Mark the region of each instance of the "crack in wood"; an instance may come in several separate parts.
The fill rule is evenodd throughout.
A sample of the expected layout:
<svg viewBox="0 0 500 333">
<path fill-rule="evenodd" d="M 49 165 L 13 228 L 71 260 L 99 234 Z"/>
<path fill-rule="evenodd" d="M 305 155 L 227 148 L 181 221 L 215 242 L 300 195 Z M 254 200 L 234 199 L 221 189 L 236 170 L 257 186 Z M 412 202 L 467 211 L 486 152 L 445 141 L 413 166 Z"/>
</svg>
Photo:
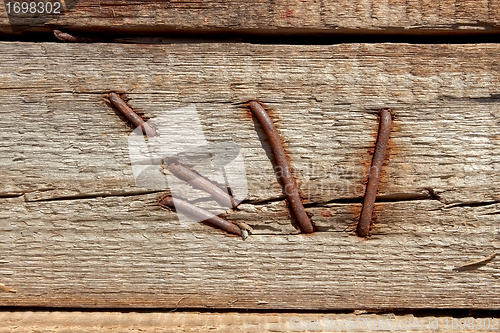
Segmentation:
<svg viewBox="0 0 500 333">
<path fill-rule="evenodd" d="M 160 193 L 164 193 L 169 192 L 162 190 L 156 190 L 152 191 L 145 191 L 129 192 L 107 193 L 98 193 L 86 194 L 70 196 L 63 196 L 44 199 L 26 199 L 26 202 L 42 202 L 61 201 L 65 200 L 69 201 L 78 200 L 82 200 L 99 198 L 116 197 L 123 197 L 140 196 L 149 194 Z M 3 198 L 21 197 L 27 194 L 38 192 L 36 191 L 32 192 L 27 192 L 20 195 L 12 196 L 8 196 L 4 197 L 0 196 L 0 199 Z"/>
<path fill-rule="evenodd" d="M 495 205 L 500 203 L 500 201 L 492 201 L 478 202 L 470 201 L 472 202 L 467 202 L 455 203 L 444 206 L 443 209 L 447 209 L 461 207 L 471 207 L 469 208 L 476 207 L 481 207 L 486 206 Z"/>
</svg>

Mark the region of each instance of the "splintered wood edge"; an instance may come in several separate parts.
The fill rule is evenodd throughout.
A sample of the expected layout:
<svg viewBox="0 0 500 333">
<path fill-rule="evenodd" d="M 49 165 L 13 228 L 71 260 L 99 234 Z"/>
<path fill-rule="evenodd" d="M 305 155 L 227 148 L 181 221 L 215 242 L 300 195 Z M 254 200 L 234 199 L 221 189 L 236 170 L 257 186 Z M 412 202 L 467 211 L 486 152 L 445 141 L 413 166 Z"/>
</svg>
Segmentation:
<svg viewBox="0 0 500 333">
<path fill-rule="evenodd" d="M 488 255 L 489 256 L 477 260 L 473 260 L 454 268 L 454 269 L 458 270 L 462 270 L 461 269 L 473 266 L 478 266 L 482 264 L 485 264 L 489 262 L 495 258 L 497 254 L 497 252 L 493 252 L 492 254 Z"/>
<path fill-rule="evenodd" d="M 10 288 L 1 283 L 0 284 L 0 291 L 4 292 L 8 292 L 15 293 L 18 291 L 15 289 Z"/>
</svg>

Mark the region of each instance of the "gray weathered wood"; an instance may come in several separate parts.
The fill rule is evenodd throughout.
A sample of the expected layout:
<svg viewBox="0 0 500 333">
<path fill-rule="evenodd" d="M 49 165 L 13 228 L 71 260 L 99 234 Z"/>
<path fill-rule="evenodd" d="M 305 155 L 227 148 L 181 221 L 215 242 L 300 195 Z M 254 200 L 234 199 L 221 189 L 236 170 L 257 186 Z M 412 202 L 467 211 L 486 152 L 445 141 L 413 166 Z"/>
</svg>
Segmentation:
<svg viewBox="0 0 500 333">
<path fill-rule="evenodd" d="M 73 332 L 105 331 L 112 333 L 130 330 L 137 330 L 143 332 L 245 332 L 291 332 L 304 331 L 307 326 L 309 331 L 332 332 L 368 332 L 366 331 L 388 332 L 402 330 L 427 331 L 440 333 L 449 332 L 471 332 L 470 328 L 461 329 L 460 319 L 450 316 L 434 317 L 430 316 L 396 315 L 391 313 L 383 314 L 363 314 L 351 313 L 347 314 L 319 313 L 221 313 L 180 312 L 170 313 L 161 312 L 145 313 L 95 312 L 80 312 L 76 311 L 68 312 L 18 311 L 20 312 L 0 312 L 0 328 L 21 333 L 33 333 L 43 331 L 48 331 L 56 333 Z M 463 317 L 473 321 L 471 327 L 483 327 L 489 323 L 490 329 L 496 321 L 491 317 L 476 317 L 472 316 Z M 320 321 L 321 326 L 311 326 L 316 321 Z M 478 331 L 494 331 L 480 328 Z"/>
<path fill-rule="evenodd" d="M 500 117 L 498 102 L 499 71 L 497 58 L 499 45 L 407 45 L 403 44 L 316 46 L 194 45 L 87 45 L 0 43 L 0 156 L 1 192 L 0 231 L 0 282 L 17 293 L 0 293 L 2 305 L 158 307 L 193 307 L 280 309 L 499 308 L 498 258 L 474 270 L 456 271 L 455 267 L 499 251 Z M 226 213 L 228 219 L 244 221 L 256 230 L 246 242 L 200 224 L 181 226 L 173 212 L 161 210 L 155 202 L 160 194 L 136 187 L 131 171 L 127 145 L 128 127 L 103 98 L 108 91 L 127 92 L 131 105 L 151 118 L 173 109 L 195 103 L 207 137 L 211 142 L 233 141 L 243 148 L 250 192 L 240 211 Z M 312 235 L 301 235 L 293 228 L 260 131 L 241 104 L 251 99 L 261 100 L 271 109 L 304 194 L 318 232 Z M 358 239 L 353 233 L 360 198 L 377 129 L 376 108 L 392 107 L 396 115 L 389 156 L 379 193 L 387 201 L 376 204 L 377 222 L 371 240 Z"/>
<path fill-rule="evenodd" d="M 28 200 L 144 192 L 134 184 L 126 141 L 131 130 L 104 100 L 105 93 L 114 90 L 128 93 L 131 106 L 152 118 L 174 109 L 194 103 L 198 109 L 206 137 L 211 142 L 231 141 L 241 146 L 248 172 L 249 190 L 248 200 L 270 200 L 281 194 L 269 157 L 269 146 L 261 140 L 262 134 L 240 103 L 257 98 L 273 109 L 278 128 L 284 139 L 297 177 L 306 198 L 312 202 L 359 198 L 362 194 L 377 130 L 376 108 L 393 107 L 396 116 L 389 157 L 379 194 L 393 199 L 427 197 L 433 193 L 445 203 L 498 201 L 500 197 L 500 110 L 497 97 L 500 76 L 496 59 L 499 48 L 493 45 L 446 46 L 442 45 L 414 46 L 399 44 L 373 45 L 308 46 L 199 45 L 145 46 L 29 44 L 4 43 L 0 51 L 2 80 L 0 104 L 2 133 L 0 162 L 4 178 L 0 186 L 2 196 L 25 195 Z"/>
<path fill-rule="evenodd" d="M 212 32 L 301 33 L 317 34 L 332 33 L 381 33 L 428 34 L 447 33 L 445 34 L 498 33 L 500 21 L 500 2 L 492 0 L 407 1 L 403 0 L 381 1 L 377 0 L 293 1 L 289 0 L 271 1 L 140 1 L 134 2 L 123 0 L 110 1 L 82 0 L 66 14 L 44 18 L 43 14 L 36 19 L 21 19 L 12 15 L 10 22 L 3 0 L 0 3 L 0 32 L 6 33 L 23 31 L 28 28 L 34 31 L 50 31 L 55 28 L 62 27 L 71 30 L 109 32 L 142 32 L 171 34 L 185 31 Z M 77 1 L 63 1 L 68 5 Z"/>
<path fill-rule="evenodd" d="M 255 233 L 245 241 L 200 224 L 180 225 L 174 213 L 162 210 L 156 204 L 156 194 L 149 195 L 40 202 L 26 202 L 21 198 L 3 199 L 1 216 L 2 254 L 0 275 L 2 283 L 18 292 L 0 294 L 3 305 L 153 307 L 174 307 L 181 298 L 183 307 L 287 309 L 392 308 L 497 308 L 500 303 L 498 260 L 472 270 L 456 271 L 452 269 L 469 261 L 486 257 L 500 246 L 498 239 L 499 204 L 476 207 L 458 207 L 446 209 L 436 199 L 378 204 L 376 212 L 379 220 L 374 237 L 366 241 L 354 235 L 353 213 L 358 207 L 348 204 L 332 204 L 308 209 L 319 229 L 314 235 L 298 235 L 291 226 L 283 204 L 243 205 L 241 212 L 227 214 L 228 219 L 243 220 L 255 229 Z"/>
</svg>

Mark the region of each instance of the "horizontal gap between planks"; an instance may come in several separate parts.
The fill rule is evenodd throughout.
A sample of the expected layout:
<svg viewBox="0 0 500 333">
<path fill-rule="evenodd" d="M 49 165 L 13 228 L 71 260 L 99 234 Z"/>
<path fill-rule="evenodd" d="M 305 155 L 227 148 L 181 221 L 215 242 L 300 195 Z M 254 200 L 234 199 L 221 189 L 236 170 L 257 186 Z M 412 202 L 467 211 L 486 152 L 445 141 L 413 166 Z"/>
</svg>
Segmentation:
<svg viewBox="0 0 500 333">
<path fill-rule="evenodd" d="M 103 312 L 126 313 L 169 313 L 174 312 L 183 313 L 227 313 L 264 314 L 281 313 L 285 314 L 292 313 L 317 314 L 358 314 L 358 309 L 331 310 L 311 309 L 257 309 L 235 308 L 138 308 L 86 308 L 60 307 L 20 307 L 0 307 L 0 313 L 5 312 L 73 312 L 96 313 Z M 451 308 L 439 309 L 416 309 L 416 310 L 405 308 L 400 309 L 376 309 L 359 311 L 359 314 L 373 314 L 382 315 L 386 314 L 405 315 L 411 314 L 416 317 L 452 317 L 459 318 L 470 317 L 480 318 L 487 317 L 500 318 L 500 310 L 466 309 Z"/>
<path fill-rule="evenodd" d="M 463 44 L 496 43 L 500 40 L 500 32 L 488 30 L 476 32 L 457 30 L 415 30 L 401 29 L 397 31 L 393 29 L 379 31 L 369 30 L 356 30 L 330 31 L 326 32 L 294 29 L 281 29 L 265 31 L 259 30 L 195 30 L 155 31 L 146 29 L 130 30 L 110 29 L 97 31 L 91 28 L 83 29 L 68 29 L 53 27 L 76 36 L 95 38 L 99 43 L 154 44 L 163 43 L 167 44 L 186 43 L 240 43 L 263 44 L 316 45 L 330 45 L 346 43 L 399 43 L 422 44 Z M 43 42 L 59 42 L 51 30 L 40 32 L 25 31 L 18 34 L 0 34 L 0 41 Z"/>
</svg>

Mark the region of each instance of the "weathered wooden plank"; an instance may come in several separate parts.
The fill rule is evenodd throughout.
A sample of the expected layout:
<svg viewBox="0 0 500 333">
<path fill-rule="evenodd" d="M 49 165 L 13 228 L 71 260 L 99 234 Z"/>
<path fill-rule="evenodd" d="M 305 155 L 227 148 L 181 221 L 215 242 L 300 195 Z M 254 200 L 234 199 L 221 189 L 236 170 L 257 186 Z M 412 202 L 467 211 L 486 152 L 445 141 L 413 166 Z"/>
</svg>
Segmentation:
<svg viewBox="0 0 500 333">
<path fill-rule="evenodd" d="M 249 116 L 241 104 L 251 99 L 261 100 L 271 108 L 307 202 L 327 202 L 340 199 L 358 200 L 362 194 L 377 130 L 376 108 L 391 107 L 396 115 L 389 156 L 379 194 L 390 199 L 437 198 L 446 204 L 500 201 L 500 110 L 498 104 L 499 66 L 497 45 L 413 45 L 395 44 L 373 45 L 302 46 L 208 45 L 172 45 L 152 46 L 3 43 L 0 52 L 0 110 L 1 116 L 0 168 L 4 176 L 0 188 L 2 196 L 24 195 L 27 200 L 141 193 L 145 191 L 134 184 L 126 140 L 131 130 L 104 100 L 105 93 L 114 90 L 127 93 L 134 108 L 153 118 L 171 110 L 194 103 L 198 110 L 205 136 L 209 142 L 234 142 L 241 147 L 246 166 L 250 200 L 269 200 L 282 195 L 272 167 L 269 148 L 258 125 Z"/>
<path fill-rule="evenodd" d="M 460 323 L 460 319 L 449 315 L 440 317 L 391 314 L 379 314 L 289 313 L 209 313 L 187 312 L 163 313 L 165 312 L 147 313 L 92 312 L 37 312 L 28 311 L 24 312 L 0 312 L 0 328 L 21 333 L 33 333 L 43 331 L 58 332 L 84 332 L 105 330 L 111 333 L 127 330 L 137 330 L 143 332 L 215 332 L 292 332 L 303 331 L 340 332 L 350 331 L 355 332 L 388 332 L 399 330 L 431 331 L 439 333 L 446 332 L 470 332 L 472 328 L 482 327 L 479 331 L 490 331 L 483 327 L 498 326 L 498 319 L 491 316 L 487 317 L 477 317 L 464 315 L 465 323 Z"/>
<path fill-rule="evenodd" d="M 374 235 L 368 241 L 354 235 L 354 215 L 360 204 L 332 204 L 308 208 L 319 231 L 311 235 L 298 235 L 291 226 L 283 203 L 277 202 L 261 205 L 242 205 L 241 211 L 226 214 L 229 219 L 246 221 L 256 232 L 245 241 L 201 224 L 182 225 L 177 221 L 175 213 L 162 210 L 156 205 L 157 194 L 135 196 L 29 202 L 19 198 L 2 199 L 0 217 L 2 252 L 0 264 L 0 282 L 18 292 L 0 294 L 2 305 L 87 307 L 242 308 L 265 309 L 376 309 L 399 308 L 472 308 L 495 309 L 500 305 L 499 263 L 497 259 L 468 270 L 454 270 L 469 261 L 483 258 L 498 250 L 500 244 L 498 239 L 500 204 L 447 208 L 437 200 L 421 200 L 378 204 L 376 210 L 378 224 Z"/>
<path fill-rule="evenodd" d="M 315 46 L 197 45 L 161 45 L 153 46 L 2 43 L 0 49 L 0 169 L 2 174 L 0 224 L 0 282 L 17 293 L 1 293 L 2 305 L 116 307 L 176 307 L 180 299 L 183 307 L 282 309 L 499 308 L 498 258 L 474 270 L 458 271 L 452 269 L 499 250 L 500 116 L 498 105 L 498 45 L 406 45 L 402 44 Z M 228 219 L 246 221 L 256 232 L 246 242 L 200 224 L 182 226 L 174 213 L 161 210 L 155 202 L 160 193 L 152 193 L 135 185 L 128 156 L 127 139 L 130 130 L 103 98 L 109 90 L 127 92 L 132 106 L 152 118 L 192 103 L 196 104 L 208 142 L 234 141 L 242 148 L 250 191 L 239 211 L 226 213 Z M 318 232 L 310 236 L 298 235 L 290 220 L 259 126 L 253 122 L 241 104 L 251 99 L 259 99 L 273 109 L 273 117 L 284 140 Z M 358 239 L 353 232 L 377 126 L 375 109 L 391 106 L 396 115 L 389 157 L 379 194 L 388 201 L 376 204 L 377 222 L 371 240 Z"/>
<path fill-rule="evenodd" d="M 500 3 L 495 0 L 453 0 L 436 2 L 428 1 L 411 1 L 397 0 L 391 1 L 363 0 L 349 1 L 345 0 L 327 1 L 292 1 L 288 0 L 270 1 L 129 1 L 66 0 L 62 2 L 69 11 L 63 14 L 49 15 L 44 13 L 33 16 L 15 14 L 12 1 L 1 0 L 0 9 L 0 32 L 6 33 L 22 31 L 28 29 L 35 31 L 49 31 L 60 26 L 79 31 L 154 33 L 208 32 L 277 33 L 308 33 L 313 34 L 336 33 L 390 33 L 423 34 L 449 33 L 456 34 L 487 33 L 498 33 L 500 18 Z M 4 5 L 11 2 L 10 7 Z M 10 9 L 10 15 L 6 12 Z"/>
</svg>

